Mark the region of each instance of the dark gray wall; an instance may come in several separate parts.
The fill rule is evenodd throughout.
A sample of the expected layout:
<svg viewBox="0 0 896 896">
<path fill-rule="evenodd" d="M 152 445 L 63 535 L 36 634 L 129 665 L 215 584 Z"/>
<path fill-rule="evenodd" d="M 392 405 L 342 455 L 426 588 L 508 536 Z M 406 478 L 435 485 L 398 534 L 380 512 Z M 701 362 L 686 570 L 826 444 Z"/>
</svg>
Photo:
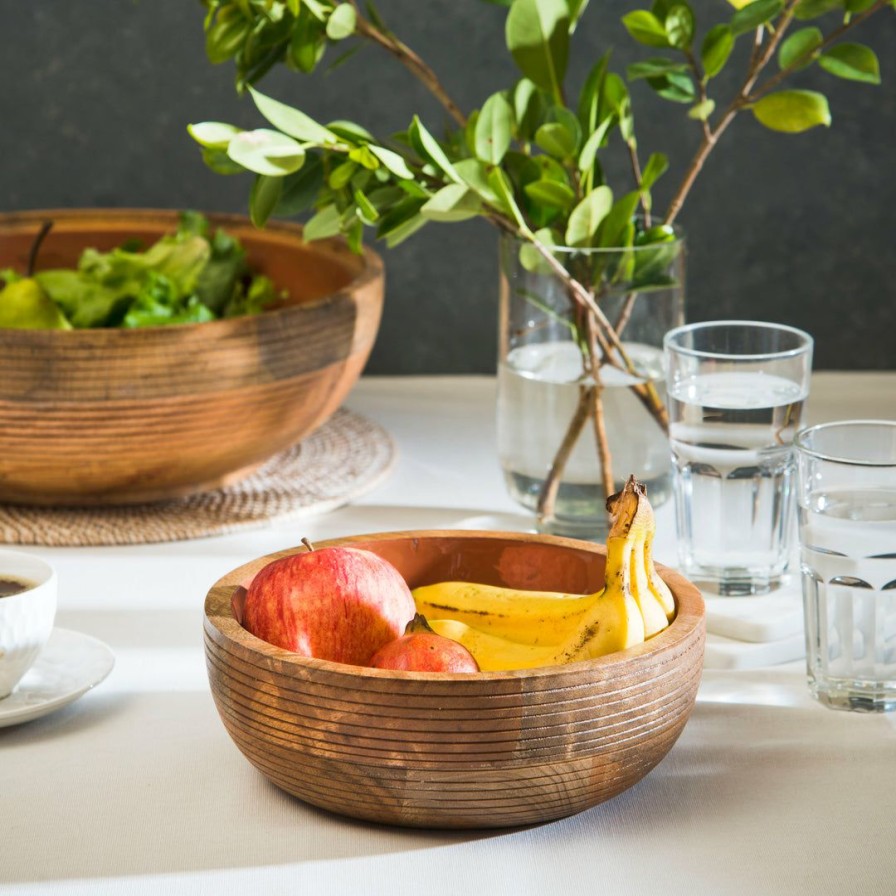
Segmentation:
<svg viewBox="0 0 896 896">
<path fill-rule="evenodd" d="M 688 315 L 691 320 L 733 316 L 782 321 L 809 329 L 817 338 L 816 367 L 896 369 L 896 256 L 893 237 L 896 182 L 893 163 L 896 140 L 896 16 L 889 10 L 862 27 L 858 37 L 877 49 L 885 84 L 876 88 L 840 81 L 820 72 L 801 76 L 801 83 L 827 92 L 835 126 L 796 136 L 773 135 L 742 115 L 706 166 L 682 216 L 689 240 Z M 187 122 L 214 119 L 256 127 L 260 122 L 249 100 L 235 97 L 230 66 L 211 67 L 204 57 L 201 4 L 187 0 L 82 0 L 78 2 L 0 0 L 0 209 L 87 206 L 188 207 L 221 211 L 245 211 L 248 180 L 215 176 L 206 170 L 184 128 Z M 495 359 L 496 247 L 490 227 L 478 221 L 431 227 L 386 255 L 389 299 L 369 373 L 493 372 Z M 473 0 L 379 0 L 386 20 L 432 64 L 463 108 L 477 107 L 491 91 L 511 84 L 516 72 L 503 49 L 503 9 Z M 320 119 L 351 118 L 384 135 L 403 127 L 416 110 L 437 131 L 442 113 L 397 63 L 370 48 L 330 74 L 307 79 L 280 69 L 263 81 L 263 91 L 300 106 Z M 682 108 L 636 93 L 642 151 L 662 149 L 674 159 L 658 198 L 661 207 L 694 148 L 697 132 Z M 618 16 L 642 4 L 594 1 L 578 34 L 570 82 L 576 85 L 601 48 L 613 42 L 617 69 L 633 55 Z M 696 11 L 717 9 L 722 0 L 698 0 Z"/>
</svg>

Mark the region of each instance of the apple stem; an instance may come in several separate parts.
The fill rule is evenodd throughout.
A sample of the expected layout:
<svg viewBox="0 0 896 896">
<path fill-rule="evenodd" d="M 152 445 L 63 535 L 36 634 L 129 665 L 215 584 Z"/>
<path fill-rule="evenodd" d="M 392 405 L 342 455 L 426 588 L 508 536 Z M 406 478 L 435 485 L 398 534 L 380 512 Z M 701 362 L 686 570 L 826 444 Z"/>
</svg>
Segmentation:
<svg viewBox="0 0 896 896">
<path fill-rule="evenodd" d="M 306 547 L 309 552 L 313 551 L 314 549 L 313 545 L 307 537 L 303 537 L 300 542 Z"/>
</svg>

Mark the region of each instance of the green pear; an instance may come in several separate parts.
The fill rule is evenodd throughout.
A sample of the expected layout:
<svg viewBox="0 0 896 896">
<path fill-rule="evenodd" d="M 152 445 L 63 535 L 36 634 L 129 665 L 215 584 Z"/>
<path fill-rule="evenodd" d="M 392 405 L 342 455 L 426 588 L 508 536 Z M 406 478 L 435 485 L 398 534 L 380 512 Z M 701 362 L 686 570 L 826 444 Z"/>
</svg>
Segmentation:
<svg viewBox="0 0 896 896">
<path fill-rule="evenodd" d="M 26 277 L 7 284 L 0 292 L 0 327 L 5 328 L 34 329 L 72 329 L 71 324 L 46 293 L 34 279 Z"/>
</svg>

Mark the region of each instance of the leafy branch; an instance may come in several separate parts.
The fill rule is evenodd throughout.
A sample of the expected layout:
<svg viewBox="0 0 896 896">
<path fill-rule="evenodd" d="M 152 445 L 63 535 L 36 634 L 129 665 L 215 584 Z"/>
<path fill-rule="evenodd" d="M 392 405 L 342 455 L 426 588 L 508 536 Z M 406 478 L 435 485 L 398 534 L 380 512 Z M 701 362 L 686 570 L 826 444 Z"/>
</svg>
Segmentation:
<svg viewBox="0 0 896 896">
<path fill-rule="evenodd" d="M 576 313 L 570 318 L 588 382 L 543 489 L 541 506 L 547 514 L 568 455 L 589 417 L 594 425 L 605 489 L 613 488 L 602 407 L 602 367 L 618 367 L 637 378 L 631 388 L 659 426 L 666 426 L 665 408 L 655 388 L 630 359 L 621 333 L 639 291 L 668 285 L 663 268 L 677 239 L 674 224 L 706 161 L 738 113 L 749 110 L 761 126 L 788 134 L 832 123 L 827 98 L 815 90 L 778 88 L 791 76 L 813 66 L 841 79 L 880 84 L 879 62 L 871 48 L 842 38 L 896 0 L 754 0 L 704 28 L 687 0 L 654 0 L 650 8 L 626 12 L 621 21 L 628 34 L 651 53 L 619 74 L 611 69 L 609 48 L 574 91 L 566 77 L 575 32 L 584 26 L 587 0 L 488 0 L 506 8 L 505 45 L 521 76 L 465 115 L 431 67 L 389 27 L 373 4 L 336 0 L 204 0 L 207 50 L 210 61 L 235 63 L 237 89 L 248 91 L 269 126 L 246 131 L 221 122 L 204 122 L 189 126 L 210 168 L 223 174 L 254 173 L 249 212 L 259 226 L 271 216 L 313 212 L 304 227 L 307 240 L 342 234 L 359 251 L 366 228 L 393 247 L 430 223 L 482 218 L 520 241 L 520 262 L 529 269 L 552 273 L 563 286 Z M 405 130 L 383 141 L 359 124 L 340 120 L 324 124 L 252 87 L 276 64 L 309 74 L 336 50 L 348 50 L 329 62 L 338 66 L 362 46 L 374 47 L 397 59 L 439 102 L 453 125 L 437 138 L 415 114 Z M 644 80 L 659 99 L 687 106 L 683 122 L 699 126 L 701 138 L 662 218 L 654 210 L 652 190 L 670 166 L 665 153 L 654 151 L 641 163 L 630 84 Z M 715 79 L 729 64 L 737 41 L 752 41 L 746 68 L 733 95 L 719 102 Z M 604 176 L 611 154 L 627 156 L 631 184 L 611 185 Z M 605 298 L 622 288 L 629 297 L 615 323 L 603 308 Z M 620 249 L 628 265 L 612 271 L 597 250 Z M 824 33 L 817 23 L 836 17 L 839 22 Z M 767 71 L 777 58 L 778 71 Z"/>
</svg>

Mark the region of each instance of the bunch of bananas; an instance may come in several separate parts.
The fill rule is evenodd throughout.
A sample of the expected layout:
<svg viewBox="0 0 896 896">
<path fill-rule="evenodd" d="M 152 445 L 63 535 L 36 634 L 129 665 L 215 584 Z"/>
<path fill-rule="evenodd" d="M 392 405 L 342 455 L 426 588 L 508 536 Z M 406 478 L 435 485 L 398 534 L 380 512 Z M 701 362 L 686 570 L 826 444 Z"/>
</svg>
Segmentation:
<svg viewBox="0 0 896 896">
<path fill-rule="evenodd" d="M 631 476 L 622 491 L 608 499 L 612 525 L 607 538 L 606 587 L 592 595 L 517 590 L 468 582 L 446 582 L 420 587 L 413 592 L 418 612 L 426 616 L 433 630 L 464 645 L 474 656 L 483 671 L 521 669 L 560 664 L 597 657 L 638 644 L 667 627 L 675 612 L 674 600 L 669 589 L 656 572 L 652 557 L 652 542 L 655 530 L 654 516 L 643 486 Z"/>
</svg>

